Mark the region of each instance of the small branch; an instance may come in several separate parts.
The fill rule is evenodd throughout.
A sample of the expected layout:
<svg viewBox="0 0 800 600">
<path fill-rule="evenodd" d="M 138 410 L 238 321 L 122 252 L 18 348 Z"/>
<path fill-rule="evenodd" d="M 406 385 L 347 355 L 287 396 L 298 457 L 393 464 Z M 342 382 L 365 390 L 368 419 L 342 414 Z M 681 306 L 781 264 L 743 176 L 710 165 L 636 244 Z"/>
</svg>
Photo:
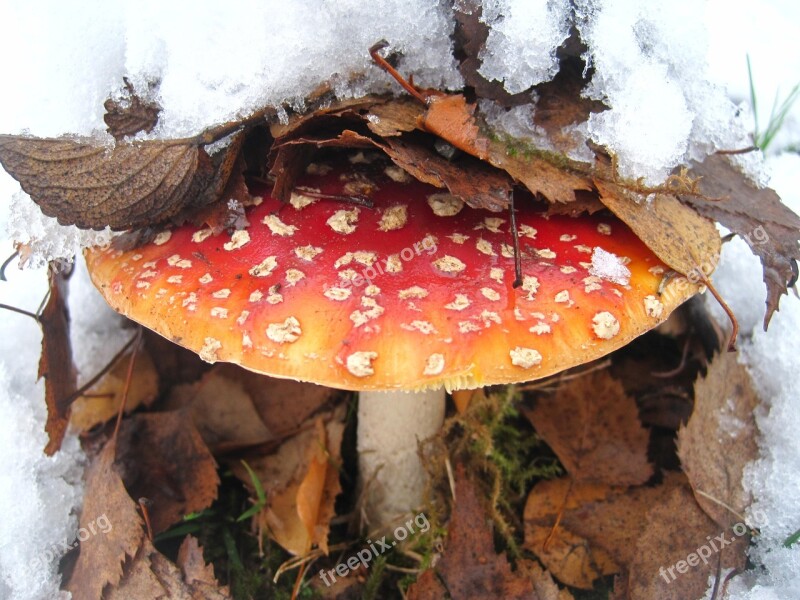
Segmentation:
<svg viewBox="0 0 800 600">
<path fill-rule="evenodd" d="M 384 39 L 375 44 L 369 49 L 369 53 L 376 65 L 385 71 L 390 75 L 410 94 L 424 105 L 427 105 L 427 98 L 421 94 L 413 84 L 408 81 L 381 56 L 377 52 L 389 46 L 388 42 Z"/>
</svg>

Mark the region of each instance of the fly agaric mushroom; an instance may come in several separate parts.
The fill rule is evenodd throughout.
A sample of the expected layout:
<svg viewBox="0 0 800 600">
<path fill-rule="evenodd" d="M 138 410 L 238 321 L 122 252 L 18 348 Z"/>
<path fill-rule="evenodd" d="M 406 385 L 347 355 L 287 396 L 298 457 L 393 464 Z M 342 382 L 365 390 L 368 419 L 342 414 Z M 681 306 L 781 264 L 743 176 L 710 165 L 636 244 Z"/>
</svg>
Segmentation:
<svg viewBox="0 0 800 600">
<path fill-rule="evenodd" d="M 523 285 L 514 289 L 514 256 L 508 219 L 495 213 L 470 209 L 460 199 L 412 179 L 396 167 L 381 161 L 353 164 L 312 164 L 287 205 L 268 197 L 248 211 L 249 227 L 222 236 L 188 225 L 161 232 L 152 242 L 129 252 L 98 248 L 85 253 L 92 279 L 113 308 L 210 361 L 227 361 L 264 374 L 360 391 L 358 440 L 361 474 L 367 493 L 367 516 L 375 526 L 419 506 L 425 481 L 416 443 L 435 434 L 443 422 L 445 391 L 537 379 L 605 355 L 665 320 L 697 288 L 670 284 L 657 293 L 665 266 L 629 229 L 611 215 L 545 217 L 530 199 L 517 205 Z M 321 195 L 345 195 L 369 190 L 373 208 L 320 199 Z"/>
</svg>

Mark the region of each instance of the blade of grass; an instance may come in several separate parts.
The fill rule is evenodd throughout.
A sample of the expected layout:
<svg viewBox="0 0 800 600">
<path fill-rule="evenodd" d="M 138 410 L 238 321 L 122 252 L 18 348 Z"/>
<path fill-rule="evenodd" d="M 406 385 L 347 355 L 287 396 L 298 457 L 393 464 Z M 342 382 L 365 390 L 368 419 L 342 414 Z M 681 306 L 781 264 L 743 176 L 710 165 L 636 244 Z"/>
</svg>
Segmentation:
<svg viewBox="0 0 800 600">
<path fill-rule="evenodd" d="M 247 471 L 249 476 L 250 477 L 257 495 L 257 502 L 237 518 L 235 522 L 240 522 L 257 514 L 266 504 L 266 496 L 262 485 L 257 475 L 243 459 L 241 462 Z"/>
</svg>

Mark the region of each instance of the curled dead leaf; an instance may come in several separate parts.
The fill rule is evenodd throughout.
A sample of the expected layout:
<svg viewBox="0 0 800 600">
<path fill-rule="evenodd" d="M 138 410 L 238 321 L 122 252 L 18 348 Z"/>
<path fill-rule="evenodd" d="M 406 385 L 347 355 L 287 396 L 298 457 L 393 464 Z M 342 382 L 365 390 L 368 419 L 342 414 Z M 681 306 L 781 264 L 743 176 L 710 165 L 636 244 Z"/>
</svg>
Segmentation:
<svg viewBox="0 0 800 600">
<path fill-rule="evenodd" d="M 211 159 L 199 144 L 191 140 L 152 140 L 130 143 L 119 143 L 110 149 L 91 139 L 46 138 L 0 135 L 0 163 L 41 208 L 44 214 L 58 219 L 61 224 L 98 229 L 108 226 L 117 230 L 148 226 L 171 218 L 187 207 L 201 207 L 217 199 L 224 188 L 238 153 L 238 144 L 234 143 Z"/>
<path fill-rule="evenodd" d="M 72 350 L 70 340 L 70 325 L 67 298 L 69 272 L 56 272 L 52 268 L 49 274 L 49 298 L 39 318 L 43 334 L 38 376 L 45 379 L 45 401 L 47 408 L 47 417 L 45 428 L 48 435 L 48 442 L 44 450 L 46 455 L 51 456 L 60 449 L 69 421 L 70 407 L 74 392 L 77 388 L 77 376 L 72 357 Z"/>
<path fill-rule="evenodd" d="M 140 132 L 151 132 L 157 123 L 161 108 L 156 102 L 143 100 L 137 93 L 130 81 L 124 76 L 124 94 L 119 98 L 108 98 L 103 105 L 106 110 L 104 118 L 109 133 L 118 141 L 126 137 L 135 135 Z"/>
</svg>

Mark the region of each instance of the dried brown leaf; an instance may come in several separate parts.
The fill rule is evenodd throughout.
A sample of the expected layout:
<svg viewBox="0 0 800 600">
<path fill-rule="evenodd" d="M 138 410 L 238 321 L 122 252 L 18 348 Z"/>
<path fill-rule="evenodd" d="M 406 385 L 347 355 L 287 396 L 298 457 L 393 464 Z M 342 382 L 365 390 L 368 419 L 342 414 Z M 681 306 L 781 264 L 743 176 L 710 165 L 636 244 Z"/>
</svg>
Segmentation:
<svg viewBox="0 0 800 600">
<path fill-rule="evenodd" d="M 107 131 L 118 141 L 128 136 L 133 136 L 140 132 L 151 132 L 157 123 L 161 108 L 156 102 L 142 100 L 135 90 L 133 86 L 127 78 L 123 78 L 125 93 L 120 99 L 108 98 L 104 104 L 105 111 L 104 120 L 108 127 Z"/>
<path fill-rule="evenodd" d="M 800 258 L 800 217 L 782 203 L 775 192 L 768 188 L 758 189 L 721 154 L 709 155 L 701 164 L 694 164 L 691 170 L 692 174 L 702 178 L 699 182 L 700 191 L 713 200 L 697 196 L 682 196 L 681 200 L 695 209 L 698 213 L 716 221 L 742 237 L 762 262 L 764 281 L 767 287 L 766 311 L 764 321 L 765 331 L 773 314 L 778 308 L 781 295 L 787 294 L 787 283 L 797 277 L 797 262 Z"/>
<path fill-rule="evenodd" d="M 471 207 L 498 212 L 508 208 L 512 183 L 507 175 L 485 163 L 467 156 L 461 157 L 456 161 L 449 161 L 422 145 L 407 141 L 402 138 L 388 138 L 384 149 L 393 162 L 419 180 L 440 187 L 446 187 L 452 195 L 459 197 Z"/>
<path fill-rule="evenodd" d="M 677 487 L 687 485 L 681 476 L 669 476 L 662 485 L 655 487 L 622 488 L 589 483 L 579 483 L 565 478 L 541 482 L 534 487 L 527 500 L 524 513 L 525 531 L 525 547 L 535 553 L 549 571 L 563 583 L 582 589 L 591 589 L 594 580 L 598 577 L 620 572 L 635 559 L 637 541 L 646 525 L 646 513 L 655 502 L 668 495 Z"/>
<path fill-rule="evenodd" d="M 47 216 L 56 217 L 61 224 L 73 224 L 83 228 L 102 228 L 125 229 L 145 226 L 168 219 L 189 205 L 198 206 L 217 198 L 213 195 L 224 183 L 215 178 L 215 168 L 200 146 L 188 142 L 156 140 L 118 144 L 111 150 L 89 139 L 55 139 L 0 135 L 0 162 L 6 171 L 15 178 Z"/>
<path fill-rule="evenodd" d="M 573 596 L 567 589 L 560 589 L 553 579 L 550 573 L 540 566 L 537 562 L 530 560 L 521 560 L 518 562 L 521 572 L 525 573 L 532 581 L 537 600 L 574 600 Z"/>
<path fill-rule="evenodd" d="M 97 519 L 105 515 L 111 527 L 105 532 L 99 531 L 80 543 L 80 553 L 71 576 L 66 585 L 74 600 L 95 600 L 100 597 L 106 585 L 115 586 L 123 576 L 123 564 L 136 555 L 145 539 L 143 522 L 123 483 L 115 463 L 116 446 L 113 440 L 106 444 L 87 469 L 84 502 L 81 512 L 80 526 L 90 532 L 90 527 L 96 528 Z"/>
<path fill-rule="evenodd" d="M 127 488 L 135 498 L 145 497 L 152 502 L 149 509 L 152 528 L 156 534 L 167 529 L 187 514 L 208 508 L 216 497 L 219 483 L 215 462 L 191 421 L 181 411 L 139 414 L 123 422 L 119 435 L 117 460 Z"/>
<path fill-rule="evenodd" d="M 49 457 L 59 450 L 69 422 L 70 408 L 70 401 L 77 386 L 77 376 L 72 357 L 70 338 L 70 324 L 67 303 L 68 273 L 51 270 L 49 274 L 49 298 L 39 318 L 43 334 L 38 376 L 45 379 L 45 400 L 48 413 L 45 428 L 48 435 L 48 442 L 44 451 Z"/>
<path fill-rule="evenodd" d="M 627 596 L 630 600 L 685 600 L 689 598 L 702 598 L 707 593 L 710 578 L 715 578 L 719 559 L 723 574 L 732 568 L 744 568 L 748 538 L 721 529 L 697 505 L 688 486 L 681 486 L 672 490 L 670 494 L 655 501 L 646 516 L 646 523 L 634 545 L 633 559 L 628 563 Z M 714 552 L 711 544 L 722 546 L 718 536 L 724 536 L 726 547 L 720 548 L 721 552 Z M 706 559 L 702 559 L 700 553 L 705 554 L 708 549 Z"/>
<path fill-rule="evenodd" d="M 182 600 L 230 600 L 231 596 L 227 587 L 220 587 L 213 576 L 213 567 L 204 567 L 202 553 L 195 539 L 188 536 L 179 550 L 178 565 L 174 564 L 156 550 L 150 541 L 145 538 L 144 543 L 132 562 L 126 566 L 125 573 L 118 585 L 110 587 L 103 596 L 103 600 L 159 599 Z M 210 575 L 211 581 L 206 580 Z"/>
<path fill-rule="evenodd" d="M 270 449 L 286 437 L 297 433 L 305 421 L 336 396 L 336 391 L 330 388 L 291 380 L 272 378 L 243 369 L 236 365 L 219 363 L 213 367 L 196 383 L 175 385 L 171 390 L 165 406 L 168 411 L 182 409 L 191 416 L 201 436 L 214 454 L 225 453 L 236 449 L 264 444 Z"/>
<path fill-rule="evenodd" d="M 176 563 L 180 568 L 183 573 L 184 581 L 188 584 L 192 584 L 195 582 L 200 582 L 211 585 L 219 585 L 215 576 L 213 566 L 205 562 L 203 551 L 196 537 L 189 535 L 183 540 L 179 549 Z"/>
<path fill-rule="evenodd" d="M 754 413 L 758 400 L 749 374 L 744 366 L 738 363 L 736 354 L 722 352 L 711 362 L 706 376 L 697 380 L 695 387 L 695 407 L 689 422 L 678 431 L 677 449 L 683 469 L 688 477 L 698 504 L 720 527 L 727 528 L 738 522 L 750 503 L 750 496 L 744 489 L 742 479 L 745 466 L 757 457 L 758 451 L 755 439 L 756 429 Z"/>
<path fill-rule="evenodd" d="M 602 483 L 609 485 L 637 485 L 645 482 L 651 477 L 653 470 L 647 459 L 648 433 L 639 422 L 636 402 L 626 394 L 621 383 L 612 377 L 607 370 L 599 370 L 563 383 L 551 394 L 538 394 L 533 409 L 522 409 L 534 426 L 537 432 L 554 452 L 575 481 Z"/>
<path fill-rule="evenodd" d="M 409 600 L 445 597 L 440 592 L 443 587 L 451 600 L 512 599 L 537 600 L 532 581 L 521 572 L 513 572 L 504 554 L 495 553 L 492 531 L 486 511 L 480 500 L 476 486 L 467 478 L 463 464 L 456 467 L 456 499 L 449 525 L 444 554 L 433 569 L 426 571 L 408 591 Z"/>
<path fill-rule="evenodd" d="M 474 105 L 468 104 L 463 96 L 456 94 L 445 96 L 431 96 L 422 124 L 425 130 L 438 136 L 465 152 L 482 160 L 507 173 L 534 194 L 540 194 L 551 203 L 565 203 L 575 201 L 575 190 L 593 190 L 592 183 L 585 175 L 572 171 L 567 164 L 559 166 L 537 154 L 531 149 L 513 147 L 512 142 L 484 136 L 474 118 Z"/>
<path fill-rule="evenodd" d="M 70 424 L 80 431 L 87 431 L 99 424 L 106 422 L 115 417 L 119 411 L 119 407 L 127 386 L 127 397 L 124 410 L 128 413 L 143 405 L 148 406 L 154 401 L 158 394 L 158 374 L 149 353 L 140 349 L 137 354 L 130 383 L 127 385 L 127 374 L 131 357 L 130 351 L 126 354 L 93 386 L 73 402 L 70 413 Z"/>
<path fill-rule="evenodd" d="M 717 265 L 721 247 L 721 240 L 713 221 L 701 216 L 697 212 L 682 204 L 674 197 L 662 194 L 657 194 L 652 201 L 637 202 L 633 194 L 612 183 L 595 180 L 596 185 L 600 192 L 600 200 L 618 217 L 629 226 L 644 243 L 665 263 L 676 271 L 685 275 L 699 271 L 709 276 Z"/>
<path fill-rule="evenodd" d="M 331 519 L 334 515 L 334 500 L 341 490 L 338 470 L 342 437 L 344 429 L 344 406 L 340 405 L 334 411 L 320 414 L 305 424 L 299 433 L 286 441 L 273 454 L 246 458 L 247 463 L 256 474 L 268 495 L 266 507 L 255 517 L 260 526 L 278 543 L 293 555 L 304 556 L 315 545 L 327 552 L 327 537 Z M 230 464 L 234 472 L 247 486 L 252 487 L 252 482 L 248 473 L 239 462 Z"/>
<path fill-rule="evenodd" d="M 173 387 L 166 403 L 167 410 L 183 409 L 184 414 L 190 415 L 195 426 L 212 453 L 226 452 L 241 447 L 265 443 L 277 439 L 262 421 L 251 397 L 238 379 L 226 376 L 215 366 L 200 381 L 193 384 L 184 384 Z"/>
</svg>

